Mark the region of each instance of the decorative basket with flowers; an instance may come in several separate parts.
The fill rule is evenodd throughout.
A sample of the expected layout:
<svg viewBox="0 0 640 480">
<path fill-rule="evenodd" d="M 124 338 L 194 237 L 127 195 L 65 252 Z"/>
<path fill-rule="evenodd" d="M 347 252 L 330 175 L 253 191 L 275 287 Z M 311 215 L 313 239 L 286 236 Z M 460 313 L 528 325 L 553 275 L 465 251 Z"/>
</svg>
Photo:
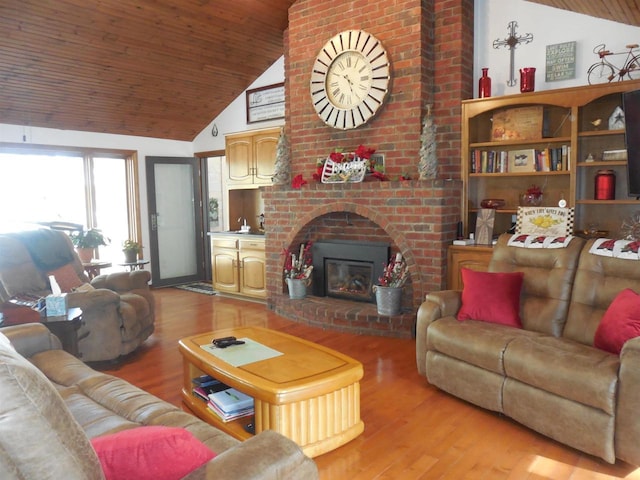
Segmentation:
<svg viewBox="0 0 640 480">
<path fill-rule="evenodd" d="M 319 160 L 316 165 L 316 171 L 313 175 L 314 180 L 324 183 L 357 183 L 363 180 L 366 173 L 370 173 L 381 180 L 384 179 L 384 173 L 380 171 L 381 167 L 371 160 L 371 156 L 375 153 L 375 149 L 370 148 L 360 145 L 354 152 L 344 153 L 342 149 L 337 149 L 330 153 L 326 159 Z"/>
<path fill-rule="evenodd" d="M 372 287 L 376 297 L 376 302 L 377 310 L 380 315 L 398 315 L 401 311 L 401 307 L 402 289 L 408 277 L 408 270 L 407 265 L 401 254 L 397 253 L 394 257 L 391 258 L 384 268 L 383 273 L 378 280 L 379 284 Z"/>
<path fill-rule="evenodd" d="M 284 249 L 282 253 L 285 255 L 284 276 L 285 279 L 295 279 L 304 280 L 308 283 L 313 269 L 311 248 L 312 246 L 312 242 L 308 242 L 307 244 L 301 244 L 298 256 L 288 250 L 290 249 Z"/>
<path fill-rule="evenodd" d="M 285 257 L 284 276 L 289 292 L 290 299 L 303 299 L 306 295 L 306 288 L 310 283 L 311 279 L 310 277 L 313 269 L 311 248 L 313 243 L 301 244 L 298 256 L 287 249 L 282 250 Z"/>
</svg>

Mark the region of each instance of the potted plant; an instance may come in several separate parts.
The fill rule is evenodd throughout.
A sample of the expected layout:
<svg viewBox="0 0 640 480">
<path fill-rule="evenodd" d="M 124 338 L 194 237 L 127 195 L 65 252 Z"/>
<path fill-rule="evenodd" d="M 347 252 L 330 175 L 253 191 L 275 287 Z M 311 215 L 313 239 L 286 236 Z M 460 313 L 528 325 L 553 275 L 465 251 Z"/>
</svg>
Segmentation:
<svg viewBox="0 0 640 480">
<path fill-rule="evenodd" d="M 313 269 L 311 250 L 312 243 L 310 242 L 305 245 L 304 243 L 300 245 L 299 255 L 292 253 L 287 249 L 282 250 L 285 256 L 284 277 L 287 283 L 290 299 L 301 299 L 306 297 L 306 287 L 309 286 L 311 273 Z"/>
<path fill-rule="evenodd" d="M 142 246 L 134 240 L 128 239 L 123 242 L 122 250 L 125 256 L 125 263 L 133 263 L 137 262 L 139 253 Z"/>
<path fill-rule="evenodd" d="M 396 315 L 400 313 L 401 307 L 401 303 L 402 289 L 408 277 L 408 268 L 406 263 L 401 254 L 397 252 L 396 256 L 391 258 L 384 268 L 382 276 L 378 278 L 379 285 L 376 285 L 372 288 L 376 295 L 377 312 L 381 315 Z"/>
<path fill-rule="evenodd" d="M 108 245 L 110 239 L 103 234 L 99 229 L 92 228 L 87 230 L 81 230 L 71 233 L 70 236 L 72 243 L 75 247 L 82 262 L 87 264 L 94 258 L 95 248 Z"/>
</svg>

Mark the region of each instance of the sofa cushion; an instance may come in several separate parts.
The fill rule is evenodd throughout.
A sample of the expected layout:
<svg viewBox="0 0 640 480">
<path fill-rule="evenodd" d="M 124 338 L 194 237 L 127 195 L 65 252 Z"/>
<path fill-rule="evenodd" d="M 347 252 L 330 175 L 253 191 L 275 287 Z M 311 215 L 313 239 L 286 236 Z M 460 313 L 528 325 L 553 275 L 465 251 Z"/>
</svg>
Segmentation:
<svg viewBox="0 0 640 480">
<path fill-rule="evenodd" d="M 524 329 L 536 331 L 556 336 L 562 335 L 565 323 L 579 256 L 585 240 L 574 236 L 565 248 L 530 248 L 508 247 L 508 241 L 512 236 L 505 234 L 500 236 L 494 249 L 489 266 L 490 272 L 524 272 L 524 277 L 520 302 L 520 316 Z"/>
<path fill-rule="evenodd" d="M 431 351 L 435 350 L 446 355 L 496 373 L 504 374 L 503 361 L 503 353 L 509 343 L 519 336 L 539 336 L 539 333 L 519 329 L 509 328 L 501 325 L 471 320 L 462 322 L 457 321 L 454 317 L 444 317 L 432 323 L 427 330 L 427 349 Z"/>
<path fill-rule="evenodd" d="M 581 256 L 575 279 L 566 325 L 562 335 L 586 345 L 593 345 L 596 331 L 606 311 L 620 292 L 628 288 L 640 293 L 640 266 L 639 261 L 591 254 L 590 250 L 597 240 L 592 239 L 586 244 Z"/>
<path fill-rule="evenodd" d="M 58 284 L 62 292 L 69 293 L 73 291 L 77 288 L 83 285 L 84 281 L 80 279 L 74 268 L 73 263 L 69 263 L 52 271 L 47 273 L 48 276 L 53 276 Z"/>
<path fill-rule="evenodd" d="M 0 478 L 77 479 L 104 479 L 100 464 L 85 434 L 67 409 L 62 399 L 53 386 L 42 373 L 13 349 L 4 335 L 0 334 L 0 390 L 2 394 L 2 401 L 0 405 Z"/>
<path fill-rule="evenodd" d="M 135 479 L 140 480 L 178 480 L 204 464 L 215 457 L 214 453 L 185 429 L 181 428 L 158 426 L 148 426 L 129 429 L 114 434 L 93 438 L 91 442 L 99 458 L 107 480 Z"/>
<path fill-rule="evenodd" d="M 495 273 L 476 271 L 462 267 L 461 274 L 464 285 L 461 297 L 462 305 L 457 315 L 458 320 L 478 320 L 521 328 L 521 323 L 519 314 L 521 289 L 523 280 L 523 272 L 503 273 Z"/>
<path fill-rule="evenodd" d="M 605 313 L 596 331 L 594 341 L 594 346 L 615 354 L 619 354 L 625 342 L 630 339 L 640 336 L 640 296 L 630 289 L 626 289 L 618 294 Z"/>
<path fill-rule="evenodd" d="M 619 358 L 609 353 L 563 338 L 549 336 L 529 337 L 522 336 L 510 342 L 504 353 L 504 367 L 507 376 L 524 383 L 554 394 L 601 410 L 614 416 L 619 363 Z"/>
</svg>

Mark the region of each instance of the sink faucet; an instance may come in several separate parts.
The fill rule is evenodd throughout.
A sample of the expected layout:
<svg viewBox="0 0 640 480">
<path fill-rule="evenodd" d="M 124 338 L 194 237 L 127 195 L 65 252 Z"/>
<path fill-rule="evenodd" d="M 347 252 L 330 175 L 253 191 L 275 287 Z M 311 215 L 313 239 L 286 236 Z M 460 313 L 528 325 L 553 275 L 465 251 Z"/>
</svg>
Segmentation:
<svg viewBox="0 0 640 480">
<path fill-rule="evenodd" d="M 250 226 L 247 223 L 247 222 L 246 218 L 240 217 L 237 219 L 238 223 L 243 222 L 240 229 L 243 232 L 249 231 L 250 230 Z"/>
</svg>

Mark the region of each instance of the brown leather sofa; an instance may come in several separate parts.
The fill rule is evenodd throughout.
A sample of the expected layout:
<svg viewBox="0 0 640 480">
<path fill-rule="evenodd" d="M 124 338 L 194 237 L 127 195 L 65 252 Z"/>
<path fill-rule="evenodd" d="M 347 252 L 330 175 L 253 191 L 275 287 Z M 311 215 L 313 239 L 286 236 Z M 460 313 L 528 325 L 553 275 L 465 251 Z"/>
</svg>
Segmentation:
<svg viewBox="0 0 640 480">
<path fill-rule="evenodd" d="M 67 295 L 68 308 L 77 307 L 82 309 L 82 325 L 78 332 L 78 342 L 79 357 L 87 362 L 114 360 L 133 351 L 149 337 L 154 329 L 154 298 L 149 287 L 150 275 L 149 271 L 115 272 L 96 277 L 90 283 L 93 288 L 87 291 L 73 291 Z M 61 231 L 45 229 L 0 234 L 0 302 L 5 302 L 17 295 L 28 294 L 38 296 L 45 296 L 51 293 L 48 277 L 50 272 L 69 265 L 77 277 L 86 285 L 89 281 L 81 262 L 67 234 Z"/>
<path fill-rule="evenodd" d="M 489 267 L 490 272 L 524 272 L 520 303 L 522 329 L 475 320 L 457 321 L 456 315 L 461 305 L 461 291 L 445 291 L 428 294 L 418 312 L 416 354 L 418 370 L 432 385 L 481 407 L 501 413 L 551 438 L 612 463 L 618 458 L 634 465 L 640 465 L 640 350 L 640 338 L 627 340 L 619 356 L 594 347 L 594 334 L 605 312 L 618 293 L 628 287 L 640 293 L 640 262 L 591 254 L 589 250 L 594 241 L 574 237 L 565 249 L 531 249 L 508 246 L 509 235 L 502 235 L 494 249 Z"/>
<path fill-rule="evenodd" d="M 3 480 L 34 479 L 43 480 L 52 479 L 85 480 L 104 479 L 103 470 L 89 439 L 142 426 L 164 426 L 184 428 L 218 455 L 183 478 L 190 480 L 297 479 L 312 480 L 318 478 L 317 467 L 292 440 L 272 431 L 265 431 L 242 443 L 190 414 L 151 395 L 118 378 L 93 370 L 77 358 L 60 349 L 60 341 L 41 324 L 26 324 L 0 329 L 0 390 L 2 397 L 0 404 L 0 476 Z M 129 455 L 139 455 L 138 451 L 131 451 Z"/>
</svg>

